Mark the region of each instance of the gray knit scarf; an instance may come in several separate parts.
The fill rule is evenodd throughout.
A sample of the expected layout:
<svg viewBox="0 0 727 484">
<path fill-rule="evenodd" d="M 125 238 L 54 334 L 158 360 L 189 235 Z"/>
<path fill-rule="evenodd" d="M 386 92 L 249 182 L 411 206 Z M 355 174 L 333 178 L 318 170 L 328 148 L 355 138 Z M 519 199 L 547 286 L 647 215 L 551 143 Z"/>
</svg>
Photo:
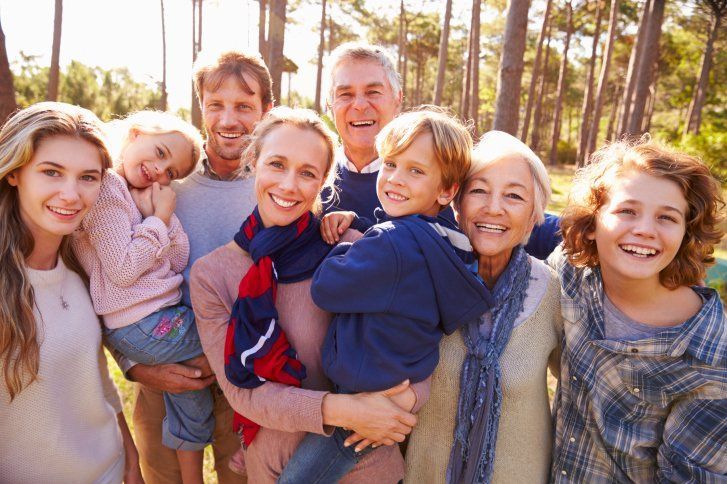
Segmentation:
<svg viewBox="0 0 727 484">
<path fill-rule="evenodd" d="M 481 335 L 478 320 L 462 328 L 467 353 L 462 370 L 454 443 L 451 451 L 447 473 L 447 482 L 451 484 L 470 483 L 489 483 L 492 477 L 497 433 L 502 401 L 500 357 L 510 338 L 515 320 L 522 310 L 527 288 L 530 280 L 531 266 L 529 258 L 521 246 L 516 246 L 507 267 L 498 279 L 492 292 L 496 304 L 492 310 L 492 329 L 488 338 Z"/>
</svg>

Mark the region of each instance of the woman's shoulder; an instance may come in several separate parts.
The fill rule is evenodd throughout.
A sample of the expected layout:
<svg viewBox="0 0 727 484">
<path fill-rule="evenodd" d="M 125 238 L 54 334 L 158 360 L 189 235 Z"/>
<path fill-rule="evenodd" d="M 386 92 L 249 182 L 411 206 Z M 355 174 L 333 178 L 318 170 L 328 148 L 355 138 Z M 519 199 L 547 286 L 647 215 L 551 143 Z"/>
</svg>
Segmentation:
<svg viewBox="0 0 727 484">
<path fill-rule="evenodd" d="M 560 326 L 559 322 L 560 316 L 560 287 L 556 272 L 542 261 L 529 255 L 531 266 L 531 276 L 523 306 L 523 310 L 518 317 L 517 325 L 529 322 L 539 323 L 556 329 Z"/>
<path fill-rule="evenodd" d="M 230 242 L 197 259 L 192 266 L 191 271 L 191 278 L 196 279 L 221 280 L 228 276 L 233 274 L 238 282 L 253 263 L 249 255 L 237 245 L 234 241 Z"/>
</svg>

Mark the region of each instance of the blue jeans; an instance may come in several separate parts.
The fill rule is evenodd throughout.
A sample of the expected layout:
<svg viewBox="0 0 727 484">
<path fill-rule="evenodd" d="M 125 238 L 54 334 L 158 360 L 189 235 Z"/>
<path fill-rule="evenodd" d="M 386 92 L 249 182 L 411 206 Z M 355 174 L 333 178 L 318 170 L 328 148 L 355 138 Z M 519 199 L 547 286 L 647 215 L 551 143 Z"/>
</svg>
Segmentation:
<svg viewBox="0 0 727 484">
<path fill-rule="evenodd" d="M 127 357 L 139 363 L 153 365 L 181 362 L 203 354 L 192 310 L 182 305 L 163 308 L 133 324 L 117 329 L 105 329 L 105 338 L 108 343 Z M 211 442 L 214 429 L 213 400 L 209 389 L 204 389 L 174 394 L 165 392 L 163 396 L 166 409 L 166 416 L 163 422 L 162 443 L 167 447 L 184 450 L 201 450 Z"/>
<path fill-rule="evenodd" d="M 313 484 L 336 483 L 352 470 L 362 457 L 375 449 L 370 446 L 360 452 L 355 452 L 355 445 L 344 447 L 344 442 L 352 432 L 339 427 L 336 427 L 331 437 L 311 433 L 307 434 L 294 453 L 277 481 L 280 484 L 293 484 L 308 483 Z"/>
</svg>

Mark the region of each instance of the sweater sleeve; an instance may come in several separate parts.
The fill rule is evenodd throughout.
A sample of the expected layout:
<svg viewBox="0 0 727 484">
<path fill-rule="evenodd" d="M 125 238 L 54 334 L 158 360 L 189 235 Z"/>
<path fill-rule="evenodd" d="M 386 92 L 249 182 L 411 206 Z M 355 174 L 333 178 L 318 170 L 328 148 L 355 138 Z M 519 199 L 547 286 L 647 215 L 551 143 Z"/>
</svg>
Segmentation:
<svg viewBox="0 0 727 484">
<path fill-rule="evenodd" d="M 110 177 L 114 175 L 107 174 L 99 198 L 94 206 L 85 217 L 82 226 L 101 263 L 104 274 L 115 284 L 121 287 L 128 287 L 135 283 L 144 273 L 150 269 L 169 247 L 170 241 L 167 228 L 162 220 L 154 216 L 147 217 L 142 223 L 134 225 L 132 218 L 135 208 L 129 206 L 123 195 L 122 188 L 117 185 L 118 181 Z"/>
<path fill-rule="evenodd" d="M 362 238 L 353 244 L 340 243 L 321 264 L 314 274 L 311 289 L 311 294 L 314 301 L 321 309 L 335 313 L 362 313 L 385 312 L 394 296 L 396 283 L 401 275 L 401 262 L 387 231 L 375 226 L 367 232 Z"/>
<path fill-rule="evenodd" d="M 323 427 L 322 404 L 323 398 L 327 392 L 309 390 L 272 382 L 267 382 L 255 389 L 244 389 L 231 384 L 225 376 L 224 363 L 224 349 L 227 327 L 230 314 L 225 304 L 226 296 L 219 286 L 220 280 L 213 267 L 205 267 L 205 259 L 200 259 L 192 268 L 190 279 L 190 292 L 200 338 L 204 352 L 224 394 L 233 409 L 263 427 L 287 432 L 302 431 L 321 434 L 326 434 Z"/>
</svg>

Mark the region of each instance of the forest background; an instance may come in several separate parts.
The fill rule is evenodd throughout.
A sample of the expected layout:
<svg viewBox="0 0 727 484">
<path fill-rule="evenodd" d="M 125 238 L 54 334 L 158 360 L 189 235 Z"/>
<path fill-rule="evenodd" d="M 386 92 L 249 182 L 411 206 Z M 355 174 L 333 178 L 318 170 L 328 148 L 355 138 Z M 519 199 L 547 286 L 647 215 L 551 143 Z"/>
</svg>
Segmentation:
<svg viewBox="0 0 727 484">
<path fill-rule="evenodd" d="M 98 0 L 23 0 L 0 0 L 0 123 L 15 110 L 43 100 L 57 100 L 85 106 L 106 121 L 143 108 L 170 110 L 201 127 L 199 108 L 191 89 L 191 64 L 203 47 L 220 47 L 228 36 L 230 47 L 258 50 L 271 70 L 278 103 L 312 108 L 325 113 L 324 59 L 337 45 L 350 40 L 364 40 L 384 46 L 394 57 L 403 82 L 405 109 L 425 102 L 446 106 L 470 123 L 476 136 L 490 129 L 499 129 L 520 137 L 540 155 L 548 167 L 555 191 L 550 211 L 557 212 L 564 206 L 574 168 L 588 162 L 588 154 L 609 140 L 646 134 L 705 160 L 727 188 L 727 31 L 724 27 L 727 0 L 391 0 Z M 88 50 L 101 50 L 129 43 L 128 63 L 83 62 Z M 727 294 L 727 241 L 716 251 L 722 263 L 711 270 L 709 283 Z M 132 388 L 109 358 L 129 416 L 133 400 Z M 154 74 L 141 73 L 132 63 L 141 61 L 154 66 Z M 132 21 L 113 12 L 121 7 L 134 10 Z M 207 455 L 205 481 L 214 482 L 210 459 Z M 108 10 L 104 18 L 88 17 L 93 10 Z M 92 36 L 92 28 L 102 28 L 108 35 Z M 222 16 L 235 27 L 220 28 Z M 30 47 L 27 35 L 45 48 Z M 132 40 L 144 36 L 143 47 Z M 74 27 L 85 22 L 89 29 Z M 229 15 L 231 3 L 237 13 Z"/>
</svg>

